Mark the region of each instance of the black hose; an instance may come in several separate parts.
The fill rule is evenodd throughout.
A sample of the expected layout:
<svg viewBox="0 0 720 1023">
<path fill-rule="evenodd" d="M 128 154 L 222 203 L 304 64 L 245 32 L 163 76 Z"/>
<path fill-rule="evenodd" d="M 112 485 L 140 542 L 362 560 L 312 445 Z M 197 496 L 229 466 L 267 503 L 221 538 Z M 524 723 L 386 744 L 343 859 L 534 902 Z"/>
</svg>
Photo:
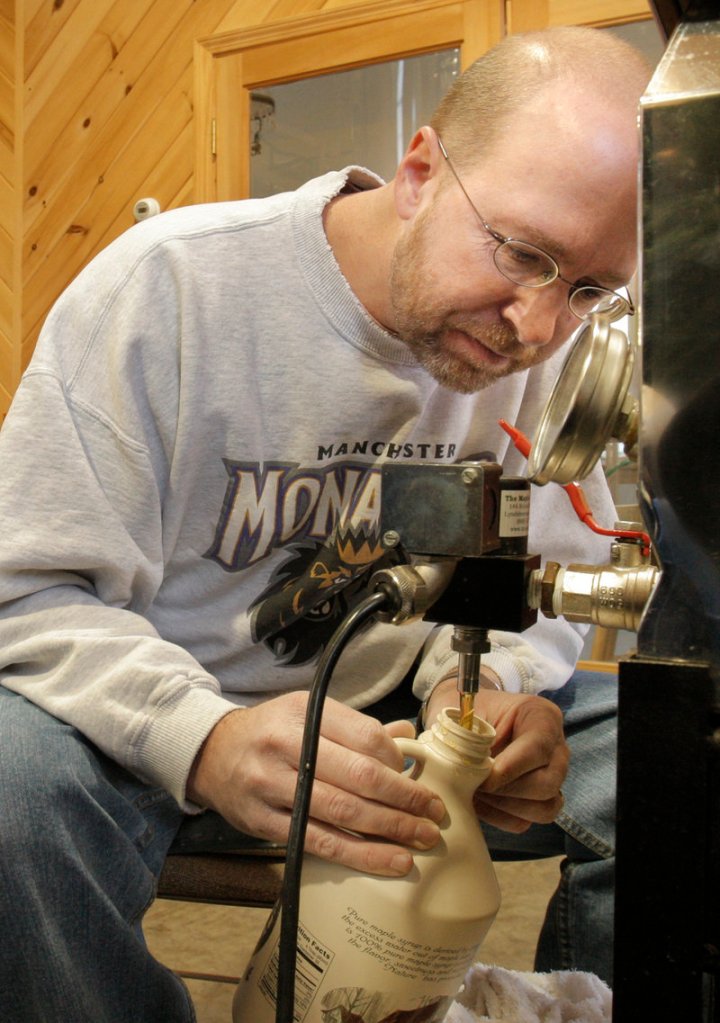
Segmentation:
<svg viewBox="0 0 720 1023">
<path fill-rule="evenodd" d="M 329 641 L 318 665 L 310 691 L 306 716 L 296 791 L 289 832 L 281 900 L 281 923 L 276 1004 L 276 1023 L 293 1023 L 301 872 L 305 838 L 320 735 L 320 725 L 325 698 L 333 670 L 345 646 L 354 633 L 382 607 L 389 603 L 389 594 L 380 588 L 359 603 L 342 622 Z"/>
</svg>

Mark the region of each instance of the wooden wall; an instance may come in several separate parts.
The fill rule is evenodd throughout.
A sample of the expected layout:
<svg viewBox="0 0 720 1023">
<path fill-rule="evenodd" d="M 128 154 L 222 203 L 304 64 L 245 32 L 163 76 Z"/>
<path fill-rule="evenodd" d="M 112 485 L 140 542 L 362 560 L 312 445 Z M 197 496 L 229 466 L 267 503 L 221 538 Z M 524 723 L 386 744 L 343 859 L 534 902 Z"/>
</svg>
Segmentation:
<svg viewBox="0 0 720 1023">
<path fill-rule="evenodd" d="M 307 14 L 324 8 L 357 5 L 361 0 L 0 0 L 0 210 L 0 417 L 31 354 L 41 325 L 57 296 L 93 255 L 134 222 L 132 209 L 139 197 L 154 196 L 164 210 L 193 201 L 193 49 L 196 40 L 216 33 Z M 19 157 L 13 155 L 15 82 L 18 90 Z M 13 255 L 17 280 L 13 281 Z"/>
<path fill-rule="evenodd" d="M 16 177 L 15 112 L 15 33 L 14 0 L 0 0 L 0 422 L 18 376 L 18 362 L 13 341 L 14 294 L 17 287 L 14 256 L 17 231 L 17 206 L 15 194 Z"/>
</svg>

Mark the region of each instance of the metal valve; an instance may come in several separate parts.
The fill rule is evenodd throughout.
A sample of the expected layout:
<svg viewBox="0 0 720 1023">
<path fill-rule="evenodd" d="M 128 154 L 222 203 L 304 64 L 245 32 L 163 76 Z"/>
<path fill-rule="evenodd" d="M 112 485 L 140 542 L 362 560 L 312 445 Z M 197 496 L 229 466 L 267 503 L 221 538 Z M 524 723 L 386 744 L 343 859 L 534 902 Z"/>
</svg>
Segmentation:
<svg viewBox="0 0 720 1023">
<path fill-rule="evenodd" d="M 529 582 L 528 602 L 531 607 L 538 608 L 547 618 L 562 616 L 569 620 L 594 624 L 607 628 L 637 631 L 643 614 L 659 577 L 659 569 L 649 562 L 640 544 L 616 539 L 611 546 L 611 564 L 602 566 L 572 564 L 563 569 L 557 562 L 547 562 L 543 569 L 534 571 Z M 628 527 L 628 523 L 617 523 L 617 528 Z"/>
</svg>

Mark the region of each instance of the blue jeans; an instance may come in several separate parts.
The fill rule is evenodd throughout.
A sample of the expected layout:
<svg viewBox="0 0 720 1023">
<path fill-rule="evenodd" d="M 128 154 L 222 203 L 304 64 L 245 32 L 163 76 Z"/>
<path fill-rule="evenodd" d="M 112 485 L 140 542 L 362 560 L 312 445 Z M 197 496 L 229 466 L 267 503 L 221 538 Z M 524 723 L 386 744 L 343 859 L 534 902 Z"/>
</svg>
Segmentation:
<svg viewBox="0 0 720 1023">
<path fill-rule="evenodd" d="M 104 756 L 78 732 L 0 686 L 0 930 L 4 946 L 0 961 L 0 1019 L 19 1023 L 190 1023 L 195 1016 L 184 984 L 147 952 L 141 929 L 142 916 L 154 898 L 157 878 L 179 828 L 192 848 L 192 833 L 202 832 L 201 846 L 212 848 L 216 821 L 218 846 L 226 845 L 229 828 L 211 813 L 187 820 L 171 797 L 162 790 L 146 786 Z M 537 969 L 590 969 L 609 980 L 612 951 L 613 762 L 615 681 L 609 676 L 578 675 L 555 698 L 564 711 L 574 761 L 565 791 L 566 805 L 557 825 L 534 827 L 522 837 L 488 829 L 488 841 L 495 856 L 507 858 L 566 855 L 560 885 L 551 902 L 538 949 Z"/>
<path fill-rule="evenodd" d="M 196 1017 L 185 986 L 149 954 L 144 942 L 140 921 L 155 896 L 156 881 L 171 843 L 184 815 L 167 792 L 146 786 L 98 752 L 77 731 L 0 686 L 0 964 L 0 1019 L 11 1023 L 191 1023 Z"/>
<path fill-rule="evenodd" d="M 563 856 L 559 885 L 550 902 L 537 947 L 535 969 L 542 972 L 553 970 L 582 970 L 595 973 L 612 987 L 615 850 L 615 796 L 617 676 L 603 673 L 576 672 L 566 687 L 550 696 L 563 712 L 566 737 L 571 750 L 570 768 L 563 790 L 565 804 L 555 823 L 548 825 L 534 825 L 523 835 L 514 835 L 489 826 L 484 829 L 494 860 L 511 860 Z"/>
</svg>

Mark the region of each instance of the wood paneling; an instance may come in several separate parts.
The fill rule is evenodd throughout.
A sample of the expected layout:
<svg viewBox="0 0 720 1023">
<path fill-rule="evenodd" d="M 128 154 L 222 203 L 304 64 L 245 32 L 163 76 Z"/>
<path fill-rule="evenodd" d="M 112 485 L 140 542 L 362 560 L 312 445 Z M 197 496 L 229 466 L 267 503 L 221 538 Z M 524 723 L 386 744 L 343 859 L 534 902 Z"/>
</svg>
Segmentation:
<svg viewBox="0 0 720 1023">
<path fill-rule="evenodd" d="M 164 209 L 194 201 L 195 129 L 193 104 L 195 48 L 197 40 L 215 34 L 308 15 L 327 7 L 360 6 L 360 0 L 37 0 L 0 0 L 0 260 L 0 413 L 6 406 L 20 371 L 30 358 L 40 328 L 54 300 L 93 255 L 133 223 L 132 210 L 137 199 L 153 195 Z M 16 110 L 22 139 L 22 160 L 17 158 L 14 146 Z M 17 27 L 19 46 L 14 43 L 15 10 L 22 12 Z"/>
<path fill-rule="evenodd" d="M 23 297 L 21 331 L 23 365 L 27 362 L 48 309 L 69 281 L 99 249 L 132 224 L 132 207 L 143 195 L 155 195 L 162 208 L 169 208 L 186 189 L 192 170 L 192 80 L 194 39 L 213 30 L 232 5 L 232 0 L 80 0 L 69 14 L 54 24 L 47 18 L 42 22 L 44 50 L 32 36 L 31 27 L 38 24 L 44 9 L 38 10 L 26 33 L 26 51 L 33 66 L 24 84 L 24 120 L 26 139 L 22 184 L 23 202 Z"/>
<path fill-rule="evenodd" d="M 19 363 L 14 337 L 15 314 L 18 290 L 16 248 L 19 225 L 16 185 L 17 172 L 16 55 L 15 8 L 13 0 L 1 0 L 0 5 L 0 422 L 9 403 L 12 392 L 17 384 Z"/>
<path fill-rule="evenodd" d="M 651 11 L 649 0 L 507 0 L 507 23 L 508 31 L 513 33 L 540 29 L 547 26 L 574 25 L 589 25 L 598 26 L 628 22 L 649 18 Z"/>
</svg>

